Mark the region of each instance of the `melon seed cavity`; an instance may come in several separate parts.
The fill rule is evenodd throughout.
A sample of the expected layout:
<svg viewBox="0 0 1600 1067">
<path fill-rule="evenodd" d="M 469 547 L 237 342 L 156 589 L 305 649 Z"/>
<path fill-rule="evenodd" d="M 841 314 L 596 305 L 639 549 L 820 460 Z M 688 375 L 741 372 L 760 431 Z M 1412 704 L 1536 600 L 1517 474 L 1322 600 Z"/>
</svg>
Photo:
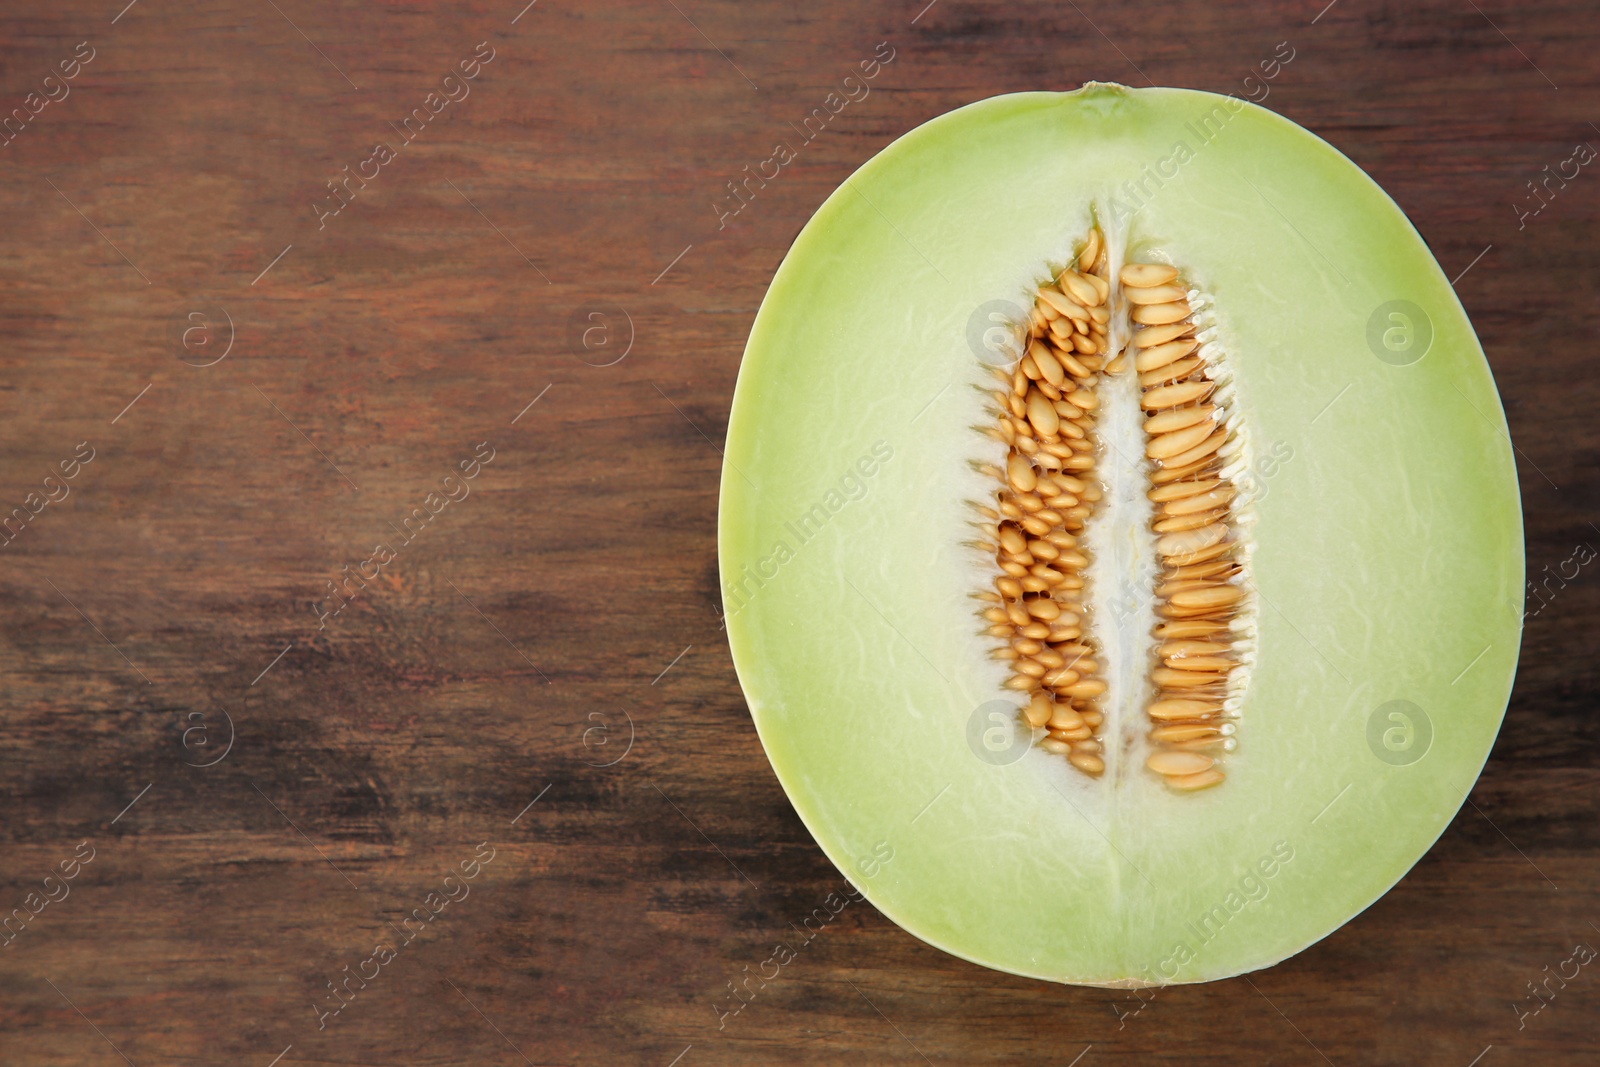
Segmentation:
<svg viewBox="0 0 1600 1067">
<path fill-rule="evenodd" d="M 1026 352 L 1012 369 L 994 369 L 1000 385 L 982 432 L 1006 446 L 1004 466 L 982 461 L 976 467 L 999 483 L 992 502 L 978 502 L 980 546 L 997 567 L 991 586 L 978 593 L 986 635 L 1002 642 L 994 651 L 1012 670 L 1004 686 L 1027 700 L 1020 714 L 1043 750 L 1063 757 L 1085 775 L 1100 777 L 1107 769 L 1107 745 L 1133 747 L 1138 733 L 1119 730 L 1128 717 L 1107 714 L 1137 697 L 1142 701 L 1144 767 L 1175 790 L 1197 791 L 1225 781 L 1222 759 L 1236 747 L 1236 715 L 1248 677 L 1255 617 L 1245 528 L 1249 515 L 1237 476 L 1248 466 L 1226 366 L 1206 296 L 1187 285 L 1178 267 L 1159 263 L 1112 264 L 1112 252 L 1098 227 L 1092 228 L 1073 262 L 1039 290 L 1026 323 Z M 1105 496 L 1098 465 L 1112 458 L 1137 463 L 1151 506 L 1149 537 L 1159 569 L 1149 593 L 1155 613 L 1145 685 L 1136 695 L 1108 692 L 1096 629 L 1116 624 L 1095 603 L 1084 536 Z M 1144 457 L 1109 457 L 1095 424 L 1111 378 L 1136 375 L 1145 438 Z"/>
</svg>

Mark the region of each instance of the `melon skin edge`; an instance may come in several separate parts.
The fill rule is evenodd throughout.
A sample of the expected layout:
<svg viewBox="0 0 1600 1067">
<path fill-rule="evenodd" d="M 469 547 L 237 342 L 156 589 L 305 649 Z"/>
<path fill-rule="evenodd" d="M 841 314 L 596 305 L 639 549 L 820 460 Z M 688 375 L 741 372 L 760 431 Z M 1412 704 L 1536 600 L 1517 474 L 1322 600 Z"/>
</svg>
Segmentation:
<svg viewBox="0 0 1600 1067">
<path fill-rule="evenodd" d="M 730 418 L 719 518 L 719 553 L 730 647 L 758 731 L 781 784 L 823 851 L 885 915 L 922 940 L 981 965 L 1052 981 L 1120 987 L 1210 980 L 1271 965 L 1329 934 L 1383 894 L 1425 853 L 1463 802 L 1493 745 L 1514 675 L 1522 612 L 1521 516 L 1513 457 L 1489 368 L 1445 275 L 1395 203 L 1333 147 L 1270 111 L 1211 93 L 1090 85 L 1074 94 L 1024 93 L 984 100 L 918 126 L 862 166 L 816 211 L 779 268 L 751 332 Z M 1037 751 L 1001 768 L 976 759 L 964 736 L 975 709 L 1002 694 L 970 615 L 978 556 L 962 549 L 964 504 L 984 490 L 968 468 L 981 401 L 967 327 L 974 308 L 993 298 L 1019 301 L 1082 237 L 1091 204 L 1123 201 L 1130 247 L 1194 267 L 1228 315 L 1256 444 L 1291 449 L 1258 509 L 1261 650 L 1229 782 L 1213 794 L 1172 799 L 1125 789 L 1087 793 Z M 1385 362 L 1368 342 L 1373 315 L 1398 300 L 1422 310 L 1432 336 L 1415 362 Z M 1422 711 L 1432 736 L 1414 762 L 1387 763 L 1368 740 L 1373 717 L 1399 700 Z"/>
</svg>

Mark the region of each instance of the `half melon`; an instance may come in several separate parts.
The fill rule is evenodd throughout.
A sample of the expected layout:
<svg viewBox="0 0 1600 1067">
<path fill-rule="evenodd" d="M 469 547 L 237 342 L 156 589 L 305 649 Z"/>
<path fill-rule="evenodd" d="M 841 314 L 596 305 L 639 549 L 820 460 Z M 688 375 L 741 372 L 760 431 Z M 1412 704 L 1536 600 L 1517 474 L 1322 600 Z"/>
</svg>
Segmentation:
<svg viewBox="0 0 1600 1067">
<path fill-rule="evenodd" d="M 1271 965 L 1329 934 L 1388 890 L 1435 841 L 1472 788 L 1502 720 L 1518 653 L 1523 582 L 1519 496 L 1506 424 L 1486 361 L 1449 282 L 1404 214 L 1364 173 L 1327 143 L 1266 109 L 1209 93 L 1091 84 L 1072 94 L 1028 93 L 988 99 L 933 120 L 882 150 L 828 198 L 785 257 L 757 316 L 738 378 L 722 481 L 719 544 L 727 633 L 753 719 L 780 782 L 822 849 L 884 914 L 926 942 L 985 966 L 1054 981 L 1115 987 L 1205 981 Z"/>
</svg>

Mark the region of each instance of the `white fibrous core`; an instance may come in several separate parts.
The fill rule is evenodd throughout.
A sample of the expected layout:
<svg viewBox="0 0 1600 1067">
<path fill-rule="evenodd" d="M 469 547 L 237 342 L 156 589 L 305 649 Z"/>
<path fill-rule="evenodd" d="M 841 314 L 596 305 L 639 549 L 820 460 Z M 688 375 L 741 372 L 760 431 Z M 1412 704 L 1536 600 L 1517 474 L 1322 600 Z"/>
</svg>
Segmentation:
<svg viewBox="0 0 1600 1067">
<path fill-rule="evenodd" d="M 1039 289 L 1025 325 L 1024 352 L 1013 366 L 994 371 L 1000 382 L 984 433 L 1006 445 L 1005 465 L 976 464 L 999 483 L 993 501 L 978 503 L 981 548 L 997 567 L 991 586 L 977 593 L 996 655 L 1012 667 L 1004 686 L 1026 700 L 1020 712 L 1039 746 L 1090 777 L 1139 766 L 1125 755 L 1140 754 L 1144 768 L 1178 791 L 1196 791 L 1225 781 L 1224 759 L 1237 746 L 1237 717 L 1254 658 L 1255 600 L 1249 582 L 1249 448 L 1212 300 L 1171 264 L 1127 262 L 1093 227 L 1070 264 Z"/>
</svg>

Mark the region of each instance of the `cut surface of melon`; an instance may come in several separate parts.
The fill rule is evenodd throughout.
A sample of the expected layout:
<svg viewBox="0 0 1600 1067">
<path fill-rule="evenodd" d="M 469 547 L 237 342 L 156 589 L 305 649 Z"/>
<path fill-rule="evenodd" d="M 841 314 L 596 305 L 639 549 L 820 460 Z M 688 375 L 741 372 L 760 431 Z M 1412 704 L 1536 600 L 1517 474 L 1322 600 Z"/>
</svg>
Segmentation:
<svg viewBox="0 0 1600 1067">
<path fill-rule="evenodd" d="M 1477 778 L 1501 721 L 1518 653 L 1523 583 L 1520 514 L 1512 450 L 1488 366 L 1447 279 L 1399 208 L 1354 165 L 1316 136 L 1264 109 L 1210 93 L 1091 84 L 1073 94 L 1025 93 L 978 102 L 916 128 L 863 166 L 817 211 L 778 270 L 751 333 L 730 419 L 718 528 L 725 617 L 736 667 L 762 742 L 787 795 L 824 851 L 883 913 L 921 939 L 981 965 L 1055 981 L 1124 987 L 1210 980 L 1270 965 L 1334 931 L 1392 886 L 1443 831 Z"/>
</svg>

